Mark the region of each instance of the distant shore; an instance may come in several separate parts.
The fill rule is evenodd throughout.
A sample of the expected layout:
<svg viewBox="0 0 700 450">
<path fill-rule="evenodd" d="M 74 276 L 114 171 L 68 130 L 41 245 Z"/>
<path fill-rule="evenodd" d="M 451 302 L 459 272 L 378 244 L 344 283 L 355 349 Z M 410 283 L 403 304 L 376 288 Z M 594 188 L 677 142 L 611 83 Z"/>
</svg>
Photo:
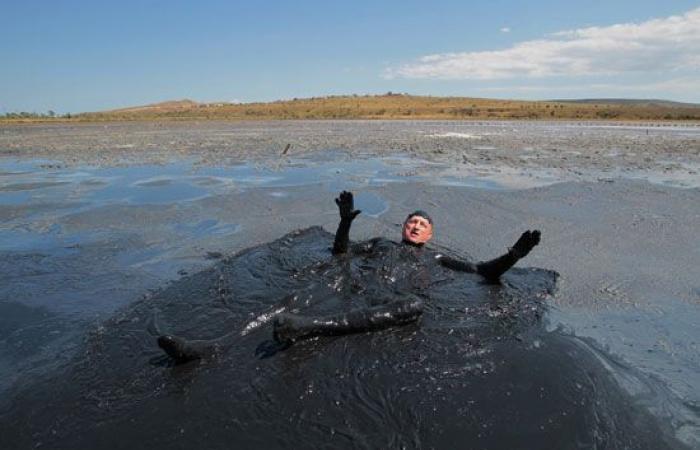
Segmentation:
<svg viewBox="0 0 700 450">
<path fill-rule="evenodd" d="M 700 105 L 659 100 L 632 100 L 618 99 L 530 101 L 458 97 L 434 97 L 399 94 L 387 94 L 374 96 L 333 96 L 254 103 L 200 103 L 189 100 L 173 101 L 107 111 L 57 115 L 53 111 L 48 114 L 26 113 L 9 113 L 0 117 L 0 123 L 73 122 L 192 120 L 228 120 L 239 121 L 262 120 L 358 120 L 507 120 L 627 121 L 700 122 Z"/>
</svg>

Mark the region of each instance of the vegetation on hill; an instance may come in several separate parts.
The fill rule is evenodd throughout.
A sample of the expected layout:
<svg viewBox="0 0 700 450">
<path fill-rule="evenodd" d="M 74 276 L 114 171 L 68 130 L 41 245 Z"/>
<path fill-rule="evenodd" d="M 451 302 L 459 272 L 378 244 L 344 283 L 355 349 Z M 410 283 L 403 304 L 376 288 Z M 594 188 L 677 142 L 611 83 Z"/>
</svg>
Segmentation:
<svg viewBox="0 0 700 450">
<path fill-rule="evenodd" d="M 259 103 L 199 103 L 188 100 L 167 102 L 151 105 L 101 112 L 74 114 L 69 120 L 75 121 L 154 120 L 252 120 L 321 119 L 418 119 L 459 120 L 508 119 L 623 120 L 700 120 L 700 105 L 658 101 L 614 100 L 550 101 L 524 101 L 458 97 L 434 97 L 387 93 L 375 96 L 360 96 L 356 95 L 319 97 Z"/>
</svg>

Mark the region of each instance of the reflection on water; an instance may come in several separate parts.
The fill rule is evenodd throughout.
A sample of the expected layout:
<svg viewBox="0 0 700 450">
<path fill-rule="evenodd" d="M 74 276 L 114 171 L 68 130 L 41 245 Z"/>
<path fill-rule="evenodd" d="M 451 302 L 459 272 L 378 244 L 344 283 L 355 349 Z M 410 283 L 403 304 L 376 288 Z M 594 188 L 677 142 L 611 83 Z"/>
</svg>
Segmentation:
<svg viewBox="0 0 700 450">
<path fill-rule="evenodd" d="M 87 236 L 80 234 L 63 234 L 60 230 L 60 226 L 55 225 L 45 232 L 41 233 L 30 232 L 10 229 L 0 231 L 0 247 L 5 251 L 15 251 L 40 252 L 55 255 L 64 255 L 75 253 L 78 245 L 86 240 Z"/>
<path fill-rule="evenodd" d="M 193 224 L 181 223 L 175 224 L 173 227 L 176 231 L 184 234 L 188 236 L 197 237 L 197 238 L 210 235 L 227 235 L 237 232 L 240 228 L 240 226 L 236 224 L 219 223 L 219 221 L 214 219 L 206 219 Z"/>
<path fill-rule="evenodd" d="M 367 216 L 377 218 L 388 210 L 388 206 L 387 202 L 377 195 L 370 192 L 361 192 L 355 196 L 355 207 L 363 212 Z"/>
<path fill-rule="evenodd" d="M 26 192 L 3 192 L 0 196 L 0 205 L 19 205 L 27 203 L 31 197 L 31 193 L 24 191 Z"/>
<path fill-rule="evenodd" d="M 501 190 L 504 186 L 492 180 L 451 174 L 428 173 L 423 176 L 414 172 L 418 169 L 441 167 L 424 161 L 395 157 L 391 158 L 372 158 L 354 161 L 294 162 L 276 167 L 243 164 L 225 167 L 195 167 L 189 162 L 180 162 L 164 165 L 94 168 L 57 168 L 47 171 L 42 168 L 44 161 L 19 163 L 9 160 L 0 161 L 0 169 L 4 175 L 0 180 L 0 204 L 21 204 L 63 200 L 67 198 L 96 205 L 108 203 L 123 202 L 134 205 L 147 204 L 162 204 L 193 200 L 224 191 L 258 188 L 277 188 L 278 196 L 285 193 L 280 188 L 317 184 L 323 184 L 329 192 L 336 192 L 339 185 L 354 187 L 369 187 L 407 181 L 405 173 L 410 172 L 412 181 L 441 185 L 482 187 Z M 377 202 L 365 196 L 372 215 L 379 215 L 383 207 L 369 205 Z"/>
</svg>

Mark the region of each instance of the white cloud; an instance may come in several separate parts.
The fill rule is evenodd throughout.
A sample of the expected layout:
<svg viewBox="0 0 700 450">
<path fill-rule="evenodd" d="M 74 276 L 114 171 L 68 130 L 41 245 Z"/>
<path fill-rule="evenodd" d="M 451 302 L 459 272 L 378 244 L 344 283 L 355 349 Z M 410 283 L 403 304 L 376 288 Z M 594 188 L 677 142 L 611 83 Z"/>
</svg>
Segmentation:
<svg viewBox="0 0 700 450">
<path fill-rule="evenodd" d="M 632 83 L 627 83 L 623 85 L 614 83 L 586 83 L 555 85 L 523 85 L 489 86 L 479 88 L 480 92 L 531 93 L 578 92 L 584 92 L 589 93 L 593 92 L 604 93 L 626 93 L 649 94 L 660 92 L 675 94 L 686 94 L 689 92 L 700 92 L 700 78 L 683 77 L 654 82 Z"/>
<path fill-rule="evenodd" d="M 542 39 L 525 41 L 503 50 L 437 54 L 424 56 L 414 62 L 386 70 L 383 75 L 387 78 L 496 80 L 520 77 L 539 78 L 562 76 L 607 76 L 636 73 L 669 73 L 700 68 L 700 7 L 682 15 L 649 20 L 641 23 L 629 23 L 562 31 Z"/>
<path fill-rule="evenodd" d="M 508 33 L 512 30 L 508 27 L 504 27 L 500 28 L 500 30 L 502 33 Z"/>
</svg>

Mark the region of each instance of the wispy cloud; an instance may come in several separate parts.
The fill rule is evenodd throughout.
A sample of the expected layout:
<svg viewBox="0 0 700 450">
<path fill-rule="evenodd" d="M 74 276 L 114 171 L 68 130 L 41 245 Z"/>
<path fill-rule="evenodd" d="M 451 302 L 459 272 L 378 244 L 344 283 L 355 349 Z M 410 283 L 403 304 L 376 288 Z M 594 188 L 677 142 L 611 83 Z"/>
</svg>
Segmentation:
<svg viewBox="0 0 700 450">
<path fill-rule="evenodd" d="M 500 30 L 502 33 L 508 33 L 512 30 L 508 27 L 504 27 L 500 28 Z"/>
<path fill-rule="evenodd" d="M 562 31 L 541 39 L 522 42 L 503 50 L 437 54 L 424 56 L 413 62 L 384 71 L 384 78 L 444 79 L 500 80 L 515 78 L 540 78 L 562 76 L 605 76 L 636 73 L 668 73 L 700 68 L 700 7 L 681 15 L 655 19 L 639 23 L 629 23 Z"/>
<path fill-rule="evenodd" d="M 563 92 L 578 93 L 576 92 L 607 94 L 645 94 L 659 92 L 664 92 L 674 94 L 685 94 L 700 91 L 700 78 L 696 77 L 681 77 L 655 82 L 648 82 L 626 83 L 623 85 L 616 83 L 597 83 L 575 84 L 551 85 L 522 85 L 492 86 L 480 87 L 478 91 L 485 92 L 526 93 L 541 94 L 550 94 L 558 92 Z"/>
</svg>

